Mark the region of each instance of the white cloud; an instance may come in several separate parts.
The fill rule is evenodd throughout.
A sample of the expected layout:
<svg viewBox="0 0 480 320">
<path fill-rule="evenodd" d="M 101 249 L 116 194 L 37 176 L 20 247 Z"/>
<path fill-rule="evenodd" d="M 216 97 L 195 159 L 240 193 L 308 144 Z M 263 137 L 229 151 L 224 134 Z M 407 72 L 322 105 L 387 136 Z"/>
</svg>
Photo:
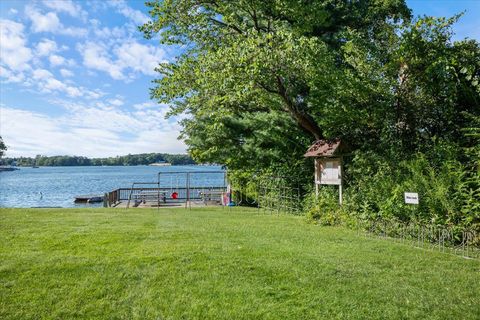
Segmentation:
<svg viewBox="0 0 480 320">
<path fill-rule="evenodd" d="M 106 27 L 100 28 L 102 27 L 96 27 L 92 30 L 97 37 L 108 40 L 118 40 L 122 41 L 127 35 L 127 31 L 122 27 L 116 27 L 110 28 Z"/>
<path fill-rule="evenodd" d="M 61 68 L 63 69 L 60 69 L 60 72 L 63 77 L 73 77 L 74 75 L 75 74 L 71 71 L 66 69 Z"/>
<path fill-rule="evenodd" d="M 26 14 L 32 22 L 31 28 L 33 32 L 37 33 L 40 32 L 48 32 L 72 36 L 81 37 L 86 36 L 87 30 L 83 28 L 71 27 L 65 27 L 60 21 L 58 17 L 55 12 L 49 12 L 43 15 L 35 6 L 28 5 L 25 10 Z"/>
<path fill-rule="evenodd" d="M 23 93 L 45 100 L 52 105 L 61 105 L 63 114 L 48 115 L 37 112 L 34 106 L 28 106 L 30 111 L 0 105 L 0 123 L 1 133 L 10 146 L 9 155 L 62 154 L 72 154 L 92 156 L 102 156 L 146 152 L 185 152 L 185 145 L 177 140 L 179 126 L 172 120 L 163 119 L 169 106 L 149 102 L 139 103 L 134 106 L 127 104 L 127 92 L 120 91 L 115 82 L 106 78 L 128 81 L 143 75 L 155 75 L 154 69 L 160 61 L 166 61 L 166 53 L 160 48 L 142 43 L 134 24 L 146 23 L 146 15 L 129 7 L 123 0 L 108 4 L 94 1 L 98 6 L 99 13 L 108 15 L 117 12 L 126 17 L 116 16 L 121 19 L 116 26 L 99 15 L 99 20 L 88 19 L 87 15 L 73 10 L 89 6 L 88 2 L 36 0 L 25 5 L 26 24 L 8 20 L 0 20 L 0 76 L 4 82 L 11 82 L 6 91 L 14 93 L 10 100 Z M 89 39 L 84 39 L 76 46 L 74 37 L 89 35 Z M 75 76 L 82 77 L 82 82 L 76 82 Z M 97 87 L 111 92 L 106 93 L 99 89 L 89 89 Z M 33 40 L 29 49 L 28 38 Z M 80 54 L 70 51 L 75 48 Z M 104 71 L 108 76 L 99 75 Z M 83 67 L 77 69 L 79 62 Z M 80 19 L 71 19 L 69 15 Z M 89 78 L 90 73 L 96 76 Z"/>
<path fill-rule="evenodd" d="M 0 76 L 4 78 L 5 79 L 5 83 L 17 83 L 21 82 L 25 80 L 25 76 L 23 72 L 14 72 L 5 68 L 1 66 L 0 67 Z"/>
<path fill-rule="evenodd" d="M 83 57 L 83 63 L 86 67 L 97 70 L 107 72 L 112 78 L 117 80 L 126 78 L 125 77 L 122 72 L 122 68 L 111 60 L 111 59 L 108 55 L 108 49 L 105 47 L 99 44 L 91 42 L 87 42 L 86 44 L 77 46 L 79 50 Z"/>
<path fill-rule="evenodd" d="M 56 147 L 54 143 L 57 139 L 62 138 L 59 134 L 59 127 L 52 119 L 44 115 L 22 110 L 9 108 L 5 107 L 1 107 L 1 115 L 0 120 L 2 131 L 2 137 L 8 142 L 9 148 L 8 155 L 14 156 L 39 154 L 45 152 L 45 144 L 49 144 L 49 149 L 55 152 Z"/>
<path fill-rule="evenodd" d="M 125 68 L 129 68 L 147 75 L 156 75 L 155 69 L 160 62 L 166 62 L 166 54 L 161 48 L 157 48 L 149 45 L 144 45 L 134 41 L 129 41 L 114 49 L 115 54 L 118 58 L 118 63 Z"/>
<path fill-rule="evenodd" d="M 33 82 L 37 87 L 40 92 L 45 93 L 63 93 L 70 97 L 83 97 L 89 99 L 96 99 L 102 96 L 104 94 L 99 90 L 93 91 L 87 89 L 83 87 L 79 87 L 65 83 L 55 78 L 53 74 L 49 71 L 44 69 L 36 69 L 32 71 L 32 76 L 35 81 Z"/>
<path fill-rule="evenodd" d="M 128 6 L 126 2 L 123 0 L 112 0 L 108 2 L 109 5 L 116 9 L 116 11 L 132 21 L 134 23 L 138 25 L 140 25 L 144 24 L 149 21 L 149 20 L 148 16 L 141 12 L 142 11 L 135 10 Z"/>
<path fill-rule="evenodd" d="M 38 56 L 47 56 L 52 53 L 58 51 L 57 43 L 55 41 L 48 39 L 42 39 L 42 41 L 37 44 L 36 48 L 36 52 Z"/>
<path fill-rule="evenodd" d="M 120 106 L 124 105 L 124 101 L 122 99 L 117 98 L 113 99 L 107 100 L 108 103 L 114 106 Z"/>
<path fill-rule="evenodd" d="M 52 66 L 58 66 L 62 65 L 66 63 L 66 59 L 64 57 L 57 55 L 53 55 L 49 57 L 49 60 Z"/>
<path fill-rule="evenodd" d="M 64 12 L 72 16 L 73 17 L 81 17 L 82 19 L 86 19 L 87 15 L 88 15 L 86 11 L 84 11 L 80 5 L 70 0 L 43 0 L 43 4 L 47 7 L 56 11 L 57 12 Z"/>
<path fill-rule="evenodd" d="M 143 110 L 152 108 L 156 107 L 160 107 L 158 106 L 160 105 L 152 101 L 148 101 L 143 103 L 133 105 L 134 109 L 139 110 Z M 164 105 L 162 104 L 162 106 L 166 106 Z"/>
<path fill-rule="evenodd" d="M 108 111 L 79 105 L 77 109 L 64 116 L 56 117 L 49 116 L 36 112 L 7 107 L 1 107 L 0 125 L 4 139 L 9 145 L 8 156 L 32 156 L 37 154 L 54 155 L 81 155 L 93 157 L 101 157 L 132 153 L 155 152 L 184 153 L 186 148 L 183 142 L 176 140 L 179 133 L 177 126 L 161 119 L 152 119 L 148 121 L 136 120 L 139 115 L 118 110 L 114 111 Z"/>
<path fill-rule="evenodd" d="M 27 63 L 32 59 L 32 54 L 31 49 L 26 46 L 27 41 L 26 41 L 24 33 L 24 28 L 23 24 L 4 19 L 0 19 L 0 56 L 1 58 L 0 63 L 14 71 L 20 71 L 28 69 L 30 67 Z"/>
<path fill-rule="evenodd" d="M 140 73 L 147 75 L 155 75 L 155 68 L 161 62 L 166 62 L 166 55 L 163 49 L 148 45 L 144 45 L 132 40 L 130 40 L 113 49 L 114 56 L 110 56 L 107 52 L 111 51 L 108 46 L 92 42 L 88 42 L 83 45 L 76 46 L 83 57 L 83 63 L 87 68 L 107 72 L 113 79 L 120 80 L 130 80 L 135 77 L 135 74 Z"/>
<path fill-rule="evenodd" d="M 32 6 L 27 6 L 25 10 L 26 14 L 32 22 L 32 32 L 57 32 L 60 28 L 61 24 L 59 19 L 54 12 L 50 12 L 44 15 L 41 14 L 37 9 Z"/>
<path fill-rule="evenodd" d="M 32 74 L 34 79 L 39 80 L 40 80 L 53 77 L 53 74 L 47 70 L 43 69 L 35 69 Z"/>
<path fill-rule="evenodd" d="M 85 95 L 86 98 L 91 99 L 98 99 L 104 96 L 105 94 L 104 92 L 99 89 L 94 89 L 96 90 L 86 92 Z"/>
</svg>

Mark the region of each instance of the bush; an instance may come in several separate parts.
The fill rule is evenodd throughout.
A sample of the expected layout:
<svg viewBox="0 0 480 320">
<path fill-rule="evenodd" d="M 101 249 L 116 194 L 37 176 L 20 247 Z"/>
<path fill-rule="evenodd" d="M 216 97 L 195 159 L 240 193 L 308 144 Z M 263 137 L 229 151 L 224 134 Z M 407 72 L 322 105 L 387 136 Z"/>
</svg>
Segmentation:
<svg viewBox="0 0 480 320">
<path fill-rule="evenodd" d="M 321 224 L 322 225 L 336 225 L 341 223 L 342 211 L 338 201 L 339 196 L 337 191 L 330 186 L 322 186 L 320 188 L 318 197 L 316 196 L 315 191 L 311 191 L 308 195 L 305 202 L 305 210 L 307 218 L 309 221 Z"/>
<path fill-rule="evenodd" d="M 429 162 L 423 154 L 419 154 L 413 159 L 392 164 L 359 156 L 355 157 L 351 166 L 350 174 L 354 182 L 347 191 L 351 204 L 349 214 L 361 220 L 391 220 L 407 222 L 417 222 L 423 224 L 472 226 L 467 211 L 472 208 L 462 210 L 467 203 L 474 203 L 473 192 L 466 189 L 465 185 L 468 181 L 466 168 L 458 161 L 446 161 L 436 166 Z M 409 205 L 404 203 L 404 192 L 418 192 L 420 201 L 419 205 Z M 374 173 L 374 167 L 378 168 Z"/>
<path fill-rule="evenodd" d="M 432 163 L 422 154 L 418 154 L 415 158 L 392 164 L 373 155 L 365 153 L 354 157 L 347 170 L 347 181 L 349 185 L 344 193 L 343 206 L 338 205 L 338 190 L 329 186 L 322 186 L 317 200 L 313 191 L 305 201 L 305 211 L 308 219 L 324 225 L 349 224 L 363 224 L 377 221 L 442 226 L 455 226 L 480 230 L 480 190 L 479 175 L 472 175 L 470 171 L 458 161 L 450 160 L 437 165 Z M 418 192 L 420 201 L 419 205 L 404 204 L 404 192 Z"/>
</svg>

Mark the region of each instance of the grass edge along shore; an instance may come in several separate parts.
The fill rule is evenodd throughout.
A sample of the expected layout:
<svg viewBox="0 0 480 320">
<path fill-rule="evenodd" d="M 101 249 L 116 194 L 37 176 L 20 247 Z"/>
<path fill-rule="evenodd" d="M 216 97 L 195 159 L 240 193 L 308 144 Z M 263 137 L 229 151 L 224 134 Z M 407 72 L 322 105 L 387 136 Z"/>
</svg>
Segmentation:
<svg viewBox="0 0 480 320">
<path fill-rule="evenodd" d="M 255 209 L 239 208 L 198 208 L 194 210 L 174 209 L 153 210 L 77 209 L 0 209 L 0 319 L 82 318 L 111 319 L 311 319 L 406 319 L 478 319 L 480 302 L 480 262 L 449 255 L 421 250 L 393 242 L 359 236 L 350 230 L 337 227 L 321 227 L 305 223 L 304 217 L 263 214 Z"/>
</svg>

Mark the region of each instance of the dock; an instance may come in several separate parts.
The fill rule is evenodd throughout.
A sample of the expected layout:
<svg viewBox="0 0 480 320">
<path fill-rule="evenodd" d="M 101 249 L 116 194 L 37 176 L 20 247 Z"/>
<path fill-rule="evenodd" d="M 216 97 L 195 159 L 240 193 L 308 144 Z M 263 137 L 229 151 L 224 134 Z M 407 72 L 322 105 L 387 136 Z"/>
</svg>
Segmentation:
<svg viewBox="0 0 480 320">
<path fill-rule="evenodd" d="M 215 206 L 227 205 L 230 200 L 230 191 L 227 184 L 226 171 L 200 171 L 164 172 L 160 171 L 157 175 L 157 181 L 149 181 L 133 182 L 130 188 L 119 188 L 105 194 L 105 199 L 104 206 L 109 207 L 119 207 L 130 208 L 147 207 L 145 208 L 176 207 Z M 213 185 L 211 183 L 212 180 L 217 182 Z"/>
<path fill-rule="evenodd" d="M 189 207 L 222 205 L 224 201 L 224 196 L 227 192 L 226 187 L 183 187 L 175 188 L 165 187 L 155 188 L 142 187 L 122 188 L 114 190 L 108 193 L 107 202 L 107 206 L 112 207 L 126 207 L 124 208 L 134 207 Z M 172 195 L 175 193 L 175 197 Z"/>
</svg>

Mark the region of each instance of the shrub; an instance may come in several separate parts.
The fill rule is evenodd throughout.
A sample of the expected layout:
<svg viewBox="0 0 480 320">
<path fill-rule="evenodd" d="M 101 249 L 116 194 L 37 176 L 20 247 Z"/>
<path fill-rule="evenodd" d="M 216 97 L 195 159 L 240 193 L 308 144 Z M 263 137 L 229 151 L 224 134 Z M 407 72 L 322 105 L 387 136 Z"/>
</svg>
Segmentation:
<svg viewBox="0 0 480 320">
<path fill-rule="evenodd" d="M 308 220 L 312 222 L 318 223 L 322 225 L 335 225 L 341 223 L 341 209 L 338 202 L 338 192 L 330 186 L 322 186 L 320 188 L 318 197 L 316 196 L 315 191 L 311 191 L 308 195 L 306 199 L 305 208 L 306 215 Z"/>
<path fill-rule="evenodd" d="M 348 168 L 347 175 L 348 187 L 344 193 L 343 206 L 338 206 L 338 194 L 337 189 L 330 186 L 321 186 L 318 199 L 312 191 L 305 201 L 305 211 L 308 219 L 324 225 L 345 224 L 349 225 L 362 224 L 378 221 L 401 223 L 416 223 L 424 225 L 447 226 L 457 226 L 461 228 L 468 228 L 479 229 L 480 223 L 480 174 L 472 175 L 470 171 L 458 161 L 452 160 L 437 164 L 433 164 L 422 154 L 418 154 L 412 159 L 392 164 L 373 155 L 365 153 L 354 157 Z M 419 205 L 404 204 L 404 192 L 418 192 L 420 201 Z"/>
</svg>

